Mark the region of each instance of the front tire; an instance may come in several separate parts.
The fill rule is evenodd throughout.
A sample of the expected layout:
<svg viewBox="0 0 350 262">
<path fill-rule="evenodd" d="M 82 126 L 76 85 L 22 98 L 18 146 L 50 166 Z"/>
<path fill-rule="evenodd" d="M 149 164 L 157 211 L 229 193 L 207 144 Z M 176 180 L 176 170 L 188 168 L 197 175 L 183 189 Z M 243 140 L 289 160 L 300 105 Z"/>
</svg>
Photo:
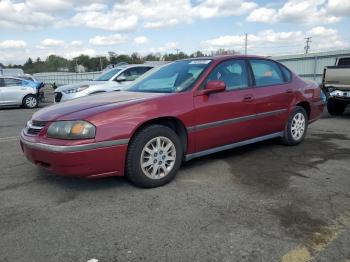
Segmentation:
<svg viewBox="0 0 350 262">
<path fill-rule="evenodd" d="M 27 108 L 32 109 L 37 107 L 39 103 L 37 96 L 33 95 L 27 95 L 23 100 L 22 104 L 23 106 L 23 107 Z"/>
<path fill-rule="evenodd" d="M 332 98 L 329 98 L 327 102 L 327 107 L 329 114 L 335 116 L 339 116 L 343 114 L 345 110 L 346 106 L 347 105 L 343 103 L 336 100 Z"/>
<path fill-rule="evenodd" d="M 137 132 L 131 142 L 128 151 L 126 163 L 126 175 L 131 182 L 139 187 L 150 188 L 161 186 L 169 182 L 173 179 L 180 168 L 183 156 L 183 150 L 181 142 L 177 134 L 171 128 L 161 125 L 152 125 L 144 128 Z"/>
<path fill-rule="evenodd" d="M 288 145 L 297 145 L 303 141 L 306 135 L 308 124 L 308 116 L 304 108 L 299 106 L 297 106 L 290 115 L 286 127 L 284 134 L 284 136 L 282 139 L 282 143 Z"/>
</svg>

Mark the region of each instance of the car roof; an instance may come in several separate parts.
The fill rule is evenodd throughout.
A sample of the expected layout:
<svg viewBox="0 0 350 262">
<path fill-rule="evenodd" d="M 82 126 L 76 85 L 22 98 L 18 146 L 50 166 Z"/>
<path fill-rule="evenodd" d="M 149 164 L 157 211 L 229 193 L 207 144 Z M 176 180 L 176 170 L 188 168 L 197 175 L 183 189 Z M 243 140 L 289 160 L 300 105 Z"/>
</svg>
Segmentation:
<svg viewBox="0 0 350 262">
<path fill-rule="evenodd" d="M 125 69 L 135 67 L 155 67 L 154 65 L 146 64 L 125 64 L 127 65 L 123 65 L 117 66 L 113 68 L 110 69 Z"/>
<path fill-rule="evenodd" d="M 241 58 L 241 59 L 245 58 L 249 58 L 270 59 L 267 57 L 252 55 L 244 55 L 238 54 L 236 55 L 224 55 L 214 56 L 202 57 L 190 58 L 178 60 L 176 61 L 193 60 L 209 60 L 218 61 L 222 61 L 230 59 L 234 59 Z"/>
<path fill-rule="evenodd" d="M 24 80 L 18 76 L 6 75 L 1 75 L 0 78 L 11 78 L 19 80 Z"/>
</svg>

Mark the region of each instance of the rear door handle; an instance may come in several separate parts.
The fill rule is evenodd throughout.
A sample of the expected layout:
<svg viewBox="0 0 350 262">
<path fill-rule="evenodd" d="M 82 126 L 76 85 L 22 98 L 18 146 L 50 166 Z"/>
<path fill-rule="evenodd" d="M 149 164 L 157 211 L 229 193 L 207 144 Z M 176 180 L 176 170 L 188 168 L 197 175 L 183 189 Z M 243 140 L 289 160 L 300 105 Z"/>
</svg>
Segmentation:
<svg viewBox="0 0 350 262">
<path fill-rule="evenodd" d="M 243 101 L 245 102 L 249 102 L 253 101 L 253 97 L 254 98 L 252 94 L 248 94 L 244 96 Z"/>
<path fill-rule="evenodd" d="M 293 93 L 293 90 L 292 89 L 288 89 L 287 88 L 286 93 L 291 94 Z"/>
</svg>

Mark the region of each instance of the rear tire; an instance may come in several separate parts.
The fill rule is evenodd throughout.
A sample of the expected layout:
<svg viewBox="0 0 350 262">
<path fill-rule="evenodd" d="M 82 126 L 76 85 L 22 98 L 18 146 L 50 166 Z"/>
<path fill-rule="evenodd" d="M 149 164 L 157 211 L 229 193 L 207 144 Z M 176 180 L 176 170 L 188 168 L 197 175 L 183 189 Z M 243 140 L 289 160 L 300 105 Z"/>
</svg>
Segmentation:
<svg viewBox="0 0 350 262">
<path fill-rule="evenodd" d="M 303 141 L 306 135 L 308 124 L 308 116 L 304 108 L 299 106 L 296 106 L 296 107 L 290 115 L 288 120 L 284 134 L 284 137 L 283 137 L 281 142 L 286 145 L 297 145 Z"/>
<path fill-rule="evenodd" d="M 177 134 L 170 128 L 162 125 L 150 125 L 138 131 L 132 139 L 128 150 L 126 164 L 126 176 L 132 183 L 139 187 L 150 188 L 161 186 L 166 184 L 173 179 L 180 168 L 183 156 L 183 148 L 180 140 Z"/>
<path fill-rule="evenodd" d="M 23 107 L 30 109 L 36 108 L 38 106 L 39 102 L 38 97 L 34 95 L 29 95 L 25 96 L 22 103 Z"/>
<path fill-rule="evenodd" d="M 343 103 L 336 100 L 337 99 L 329 98 L 327 102 L 327 108 L 330 115 L 339 116 L 343 114 L 345 110 L 346 106 L 347 105 Z"/>
</svg>

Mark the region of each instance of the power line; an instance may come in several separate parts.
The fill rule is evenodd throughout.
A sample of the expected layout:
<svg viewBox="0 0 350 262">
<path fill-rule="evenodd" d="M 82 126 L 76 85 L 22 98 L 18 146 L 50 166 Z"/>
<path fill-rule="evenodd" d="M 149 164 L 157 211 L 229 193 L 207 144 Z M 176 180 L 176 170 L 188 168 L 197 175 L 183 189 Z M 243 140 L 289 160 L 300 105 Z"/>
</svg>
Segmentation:
<svg viewBox="0 0 350 262">
<path fill-rule="evenodd" d="M 310 44 L 312 41 L 311 42 L 312 37 L 308 37 L 304 38 L 306 41 L 304 49 L 305 50 L 305 54 L 308 54 L 310 49 Z"/>
</svg>

